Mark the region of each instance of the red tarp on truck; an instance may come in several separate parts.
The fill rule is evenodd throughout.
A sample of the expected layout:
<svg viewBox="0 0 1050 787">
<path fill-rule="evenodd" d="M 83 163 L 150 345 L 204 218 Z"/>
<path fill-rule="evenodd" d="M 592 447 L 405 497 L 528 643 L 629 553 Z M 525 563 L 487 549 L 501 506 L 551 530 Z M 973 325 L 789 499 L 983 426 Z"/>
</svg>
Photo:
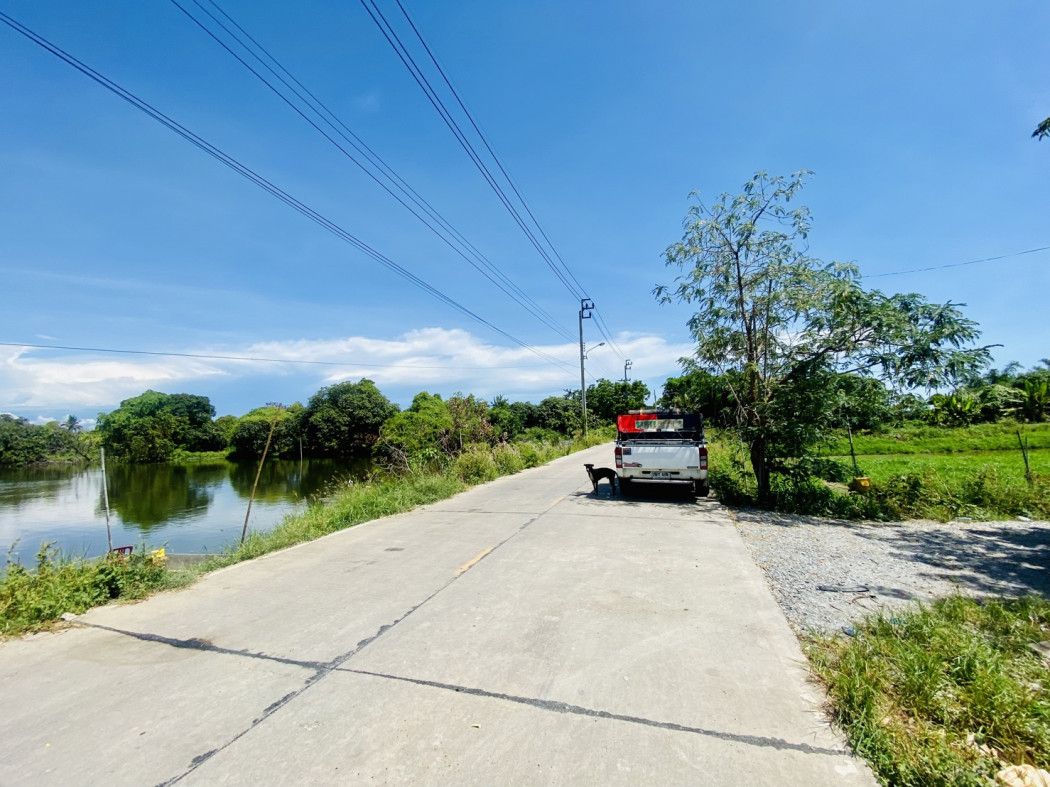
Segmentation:
<svg viewBox="0 0 1050 787">
<path fill-rule="evenodd" d="M 669 432 L 694 432 L 698 427 L 698 418 L 694 413 L 655 412 L 649 413 L 621 415 L 617 416 L 617 427 L 619 432 L 627 434 L 636 433 Z"/>
</svg>

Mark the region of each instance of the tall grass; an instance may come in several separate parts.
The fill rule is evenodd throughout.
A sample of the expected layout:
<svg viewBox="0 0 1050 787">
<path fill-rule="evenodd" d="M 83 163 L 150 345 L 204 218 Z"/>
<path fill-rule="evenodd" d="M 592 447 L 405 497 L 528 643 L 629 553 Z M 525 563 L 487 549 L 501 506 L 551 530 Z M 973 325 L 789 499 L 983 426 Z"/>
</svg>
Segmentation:
<svg viewBox="0 0 1050 787">
<path fill-rule="evenodd" d="M 1031 764 L 1043 768 L 1050 766 L 1050 670 L 1028 645 L 1046 639 L 1050 623 L 1050 601 L 1033 597 L 982 603 L 960 597 L 951 597 L 894 618 L 876 617 L 859 624 L 852 639 L 814 637 L 806 649 L 814 671 L 827 687 L 832 714 L 846 732 L 854 749 L 868 760 L 885 783 L 896 785 L 992 785 L 996 772 L 1007 765 Z"/>
</svg>

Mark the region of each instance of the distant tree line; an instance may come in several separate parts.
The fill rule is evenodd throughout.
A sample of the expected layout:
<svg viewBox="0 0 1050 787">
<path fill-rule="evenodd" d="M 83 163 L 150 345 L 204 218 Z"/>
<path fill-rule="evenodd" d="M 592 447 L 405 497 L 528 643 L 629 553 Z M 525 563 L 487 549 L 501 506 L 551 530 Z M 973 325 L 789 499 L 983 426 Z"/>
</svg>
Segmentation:
<svg viewBox="0 0 1050 787">
<path fill-rule="evenodd" d="M 61 423 L 53 421 L 42 425 L 33 424 L 23 418 L 8 414 L 0 414 L 0 466 L 22 466 L 56 460 L 82 461 L 88 458 L 89 445 L 93 438 L 81 432 L 79 421 L 73 416 Z"/>
<path fill-rule="evenodd" d="M 1010 420 L 1032 423 L 1046 421 L 1050 416 L 1050 358 L 1026 372 L 1016 361 L 1001 369 L 991 368 L 979 375 L 972 375 L 950 393 L 940 392 L 925 398 L 911 393 L 898 393 L 878 379 L 851 374 L 836 375 L 822 382 L 821 396 L 815 398 L 821 415 L 810 414 L 809 418 L 827 422 L 829 432 L 847 429 L 870 431 L 915 422 L 946 426 L 961 426 Z M 724 428 L 738 426 L 739 410 L 735 392 L 740 390 L 739 374 L 731 371 L 718 375 L 692 367 L 678 377 L 668 378 L 658 401 L 660 406 L 681 408 L 702 413 L 709 424 Z"/>
<path fill-rule="evenodd" d="M 274 427 L 268 455 L 276 458 L 372 456 L 398 466 L 421 457 L 454 456 L 470 446 L 493 445 L 524 439 L 554 441 L 570 437 L 581 429 L 580 392 L 574 389 L 539 402 L 511 402 L 501 395 L 488 402 L 471 395 L 456 394 L 448 398 L 422 391 L 404 411 L 388 399 L 370 379 L 357 380 L 323 387 L 304 404 L 297 402 L 287 407 L 265 405 L 240 416 L 218 416 L 208 397 L 185 393 L 169 394 L 151 390 L 123 401 L 116 410 L 98 415 L 95 431 L 83 432 L 75 415 L 62 422 L 35 425 L 11 415 L 0 415 L 0 466 L 18 466 L 61 459 L 87 461 L 96 458 L 100 445 L 113 460 L 137 463 L 164 462 L 186 453 L 221 452 L 234 459 L 259 458 Z M 613 422 L 616 415 L 644 405 L 649 392 L 644 383 L 599 380 L 588 388 L 588 425 L 594 429 Z"/>
</svg>

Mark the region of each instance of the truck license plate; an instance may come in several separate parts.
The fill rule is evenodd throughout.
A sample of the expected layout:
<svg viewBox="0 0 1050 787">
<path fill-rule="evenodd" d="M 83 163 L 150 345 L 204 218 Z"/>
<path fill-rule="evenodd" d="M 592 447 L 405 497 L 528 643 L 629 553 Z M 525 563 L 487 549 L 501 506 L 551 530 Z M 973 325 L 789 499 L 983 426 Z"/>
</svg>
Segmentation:
<svg viewBox="0 0 1050 787">
<path fill-rule="evenodd" d="M 651 475 L 652 478 L 657 479 L 667 479 L 671 478 L 670 473 L 664 472 L 653 472 Z"/>
</svg>

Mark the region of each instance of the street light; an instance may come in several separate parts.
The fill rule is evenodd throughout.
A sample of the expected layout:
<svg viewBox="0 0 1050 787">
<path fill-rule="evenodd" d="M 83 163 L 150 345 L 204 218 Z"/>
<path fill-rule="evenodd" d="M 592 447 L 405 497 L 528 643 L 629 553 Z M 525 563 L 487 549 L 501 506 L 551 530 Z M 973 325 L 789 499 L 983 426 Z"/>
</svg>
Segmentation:
<svg viewBox="0 0 1050 787">
<path fill-rule="evenodd" d="M 587 359 L 590 352 L 596 349 L 601 346 L 605 345 L 605 342 L 602 342 L 589 349 L 585 349 L 584 355 L 584 359 Z"/>
</svg>

